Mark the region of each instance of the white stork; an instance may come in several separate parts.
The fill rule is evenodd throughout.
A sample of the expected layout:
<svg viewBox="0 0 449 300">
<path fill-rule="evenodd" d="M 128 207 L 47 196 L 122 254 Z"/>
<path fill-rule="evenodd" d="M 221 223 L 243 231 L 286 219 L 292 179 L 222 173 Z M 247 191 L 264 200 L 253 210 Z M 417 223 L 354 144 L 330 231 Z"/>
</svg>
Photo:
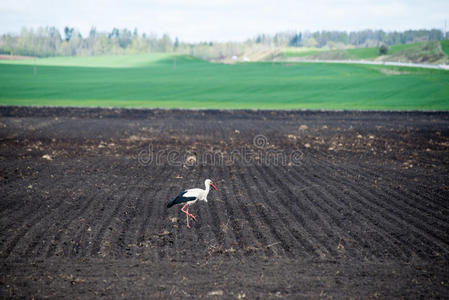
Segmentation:
<svg viewBox="0 0 449 300">
<path fill-rule="evenodd" d="M 187 227 L 190 228 L 189 221 L 189 216 L 196 221 L 196 217 L 189 213 L 188 208 L 189 210 L 189 205 L 193 204 L 199 200 L 207 202 L 207 196 L 210 190 L 210 186 L 216 190 L 218 190 L 214 185 L 210 179 L 205 179 L 205 189 L 196 188 L 185 190 L 178 194 L 178 196 L 167 204 L 168 209 L 169 208 L 176 204 L 180 204 L 185 203 L 185 205 L 180 210 L 186 214 L 187 223 Z"/>
</svg>

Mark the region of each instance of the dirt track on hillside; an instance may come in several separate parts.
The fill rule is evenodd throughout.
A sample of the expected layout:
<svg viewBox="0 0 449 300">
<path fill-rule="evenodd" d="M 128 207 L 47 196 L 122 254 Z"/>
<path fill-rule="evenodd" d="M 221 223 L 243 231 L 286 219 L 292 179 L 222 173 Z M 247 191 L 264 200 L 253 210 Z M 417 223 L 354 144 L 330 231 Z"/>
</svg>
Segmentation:
<svg viewBox="0 0 449 300">
<path fill-rule="evenodd" d="M 150 297 L 280 297 L 387 297 L 447 296 L 449 291 L 449 113 L 210 111 L 89 109 L 67 108 L 22 108 L 0 107 L 0 209 L 0 295 L 7 297 L 123 298 Z M 197 203 L 189 210 L 199 219 L 189 230 L 185 225 L 185 218 L 178 208 L 166 209 L 166 203 L 183 188 L 202 187 L 205 178 L 213 179 L 220 191 L 209 194 L 209 203 Z"/>
</svg>

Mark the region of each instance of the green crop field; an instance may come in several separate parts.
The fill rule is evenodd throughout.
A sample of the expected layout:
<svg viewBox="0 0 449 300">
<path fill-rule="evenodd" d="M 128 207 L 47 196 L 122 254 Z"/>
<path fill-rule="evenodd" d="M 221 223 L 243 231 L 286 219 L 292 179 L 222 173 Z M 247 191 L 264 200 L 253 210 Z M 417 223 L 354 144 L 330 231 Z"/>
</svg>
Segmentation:
<svg viewBox="0 0 449 300">
<path fill-rule="evenodd" d="M 135 107 L 248 109 L 372 109 L 449 110 L 449 71 L 349 64 L 297 63 L 243 63 L 234 65 L 211 63 L 187 56 L 175 56 L 168 54 L 152 54 L 150 55 L 54 58 L 18 61 L 0 61 L 0 105 L 94 106 Z"/>
</svg>

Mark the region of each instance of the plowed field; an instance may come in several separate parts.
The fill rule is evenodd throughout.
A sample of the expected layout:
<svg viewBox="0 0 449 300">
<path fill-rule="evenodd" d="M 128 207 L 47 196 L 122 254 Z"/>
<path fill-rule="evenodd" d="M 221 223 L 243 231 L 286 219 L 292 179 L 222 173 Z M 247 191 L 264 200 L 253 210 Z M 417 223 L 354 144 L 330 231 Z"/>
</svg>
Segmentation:
<svg viewBox="0 0 449 300">
<path fill-rule="evenodd" d="M 0 107 L 0 263 L 0 294 L 6 298 L 25 297 L 106 298 L 191 297 L 260 298 L 281 297 L 448 297 L 449 288 L 449 113 L 421 112 L 205 111 Z M 210 192 L 207 203 L 198 202 L 189 209 L 198 219 L 189 230 L 185 225 L 185 217 L 178 207 L 167 209 L 166 204 L 184 188 L 203 187 L 205 178 L 211 178 L 220 190 Z"/>
</svg>

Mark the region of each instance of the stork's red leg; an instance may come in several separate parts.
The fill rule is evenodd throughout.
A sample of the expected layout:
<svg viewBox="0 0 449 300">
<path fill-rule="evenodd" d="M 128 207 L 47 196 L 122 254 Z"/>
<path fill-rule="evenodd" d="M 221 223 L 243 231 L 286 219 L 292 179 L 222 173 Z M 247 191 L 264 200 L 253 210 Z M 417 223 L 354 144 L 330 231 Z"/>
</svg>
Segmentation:
<svg viewBox="0 0 449 300">
<path fill-rule="evenodd" d="M 188 216 L 193 217 L 191 218 L 195 221 L 197 221 L 196 217 L 194 215 L 190 214 L 188 210 L 189 210 L 189 206 L 190 205 L 186 204 L 182 207 L 181 211 L 185 213 Z"/>
<path fill-rule="evenodd" d="M 188 203 L 186 203 L 181 209 L 181 211 L 185 213 L 186 215 L 187 227 L 190 228 L 189 221 L 188 205 Z M 187 207 L 187 211 L 183 210 L 186 208 L 184 207 Z"/>
<path fill-rule="evenodd" d="M 193 217 L 191 218 L 195 221 L 197 221 L 195 216 L 189 213 L 188 211 L 189 207 L 187 207 L 187 214 L 191 217 Z"/>
<path fill-rule="evenodd" d="M 181 209 L 182 212 L 187 213 L 184 209 L 185 209 L 186 206 L 187 208 L 188 204 L 187 202 Z"/>
</svg>

